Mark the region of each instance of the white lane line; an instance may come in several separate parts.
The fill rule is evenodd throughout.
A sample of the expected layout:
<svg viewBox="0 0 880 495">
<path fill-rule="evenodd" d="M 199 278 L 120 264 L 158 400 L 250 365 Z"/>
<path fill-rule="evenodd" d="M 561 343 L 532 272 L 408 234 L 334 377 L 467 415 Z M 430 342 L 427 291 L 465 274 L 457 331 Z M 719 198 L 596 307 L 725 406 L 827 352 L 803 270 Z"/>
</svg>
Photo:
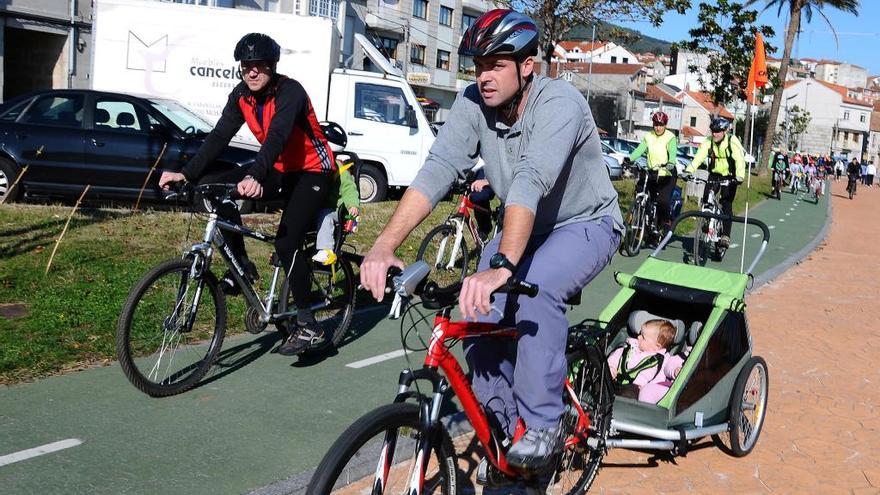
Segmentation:
<svg viewBox="0 0 880 495">
<path fill-rule="evenodd" d="M 791 213 L 785 213 L 786 216 L 791 216 Z"/>
<path fill-rule="evenodd" d="M 760 234 L 756 233 L 755 233 L 750 236 L 753 238 L 761 237 L 760 236 Z"/>
<path fill-rule="evenodd" d="M 780 219 L 777 221 L 781 222 L 785 222 L 785 219 Z"/>
<path fill-rule="evenodd" d="M 740 245 L 736 243 L 734 243 L 729 245 L 729 249 L 733 249 L 739 247 Z"/>
<path fill-rule="evenodd" d="M 366 367 L 378 363 L 403 356 L 412 351 L 402 350 L 397 350 L 351 363 L 345 365 L 347 367 L 357 369 Z"/>
<path fill-rule="evenodd" d="M 72 438 L 43 445 L 2 456 L 0 456 L 0 467 L 14 463 L 54 452 L 77 446 L 83 443 L 81 439 Z"/>
<path fill-rule="evenodd" d="M 769 224 L 768 229 L 775 229 L 775 225 L 770 225 Z"/>
</svg>

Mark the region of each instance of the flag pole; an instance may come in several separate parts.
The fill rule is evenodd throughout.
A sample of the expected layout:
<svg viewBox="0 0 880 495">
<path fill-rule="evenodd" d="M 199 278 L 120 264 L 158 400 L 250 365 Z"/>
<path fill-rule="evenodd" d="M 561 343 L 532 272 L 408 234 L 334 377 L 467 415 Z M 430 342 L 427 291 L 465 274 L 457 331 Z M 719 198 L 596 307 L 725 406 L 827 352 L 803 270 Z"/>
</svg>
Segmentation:
<svg viewBox="0 0 880 495">
<path fill-rule="evenodd" d="M 743 238 L 742 245 L 740 273 L 743 273 L 744 269 L 744 264 L 746 243 L 748 226 L 748 214 L 750 194 L 750 184 L 752 164 L 755 160 L 753 152 L 754 148 L 754 116 L 752 119 L 752 123 L 750 146 L 750 154 L 753 160 L 748 162 L 747 171 L 747 193 L 745 207 L 745 222 L 743 228 Z M 752 101 L 756 100 L 757 87 L 754 87 L 752 91 Z"/>
</svg>

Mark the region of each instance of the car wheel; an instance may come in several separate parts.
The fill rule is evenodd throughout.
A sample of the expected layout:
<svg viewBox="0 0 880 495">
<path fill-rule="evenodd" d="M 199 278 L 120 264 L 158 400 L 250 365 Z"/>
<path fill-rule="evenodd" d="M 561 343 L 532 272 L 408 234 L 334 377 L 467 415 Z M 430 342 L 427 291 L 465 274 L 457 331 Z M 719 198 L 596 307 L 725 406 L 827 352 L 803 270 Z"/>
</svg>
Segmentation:
<svg viewBox="0 0 880 495">
<path fill-rule="evenodd" d="M 358 183 L 361 202 L 368 203 L 381 201 L 385 199 L 387 190 L 387 181 L 384 175 L 380 169 L 374 165 L 370 164 L 363 164 L 360 171 Z"/>
<path fill-rule="evenodd" d="M 0 203 L 12 201 L 18 197 L 21 189 L 20 185 L 17 185 L 13 191 L 12 186 L 18 177 L 19 171 L 17 166 L 10 160 L 0 158 Z"/>
</svg>

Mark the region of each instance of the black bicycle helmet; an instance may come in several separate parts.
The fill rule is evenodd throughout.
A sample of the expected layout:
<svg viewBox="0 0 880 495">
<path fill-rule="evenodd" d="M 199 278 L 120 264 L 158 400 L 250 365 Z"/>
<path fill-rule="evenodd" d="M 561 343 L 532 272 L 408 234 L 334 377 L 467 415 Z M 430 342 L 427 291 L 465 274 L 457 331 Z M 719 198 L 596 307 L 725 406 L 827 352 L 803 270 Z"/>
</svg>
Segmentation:
<svg viewBox="0 0 880 495">
<path fill-rule="evenodd" d="M 719 117 L 715 117 L 717 118 L 713 118 L 710 124 L 710 130 L 713 132 L 726 132 L 730 125 L 730 121 L 726 119 Z"/>
<path fill-rule="evenodd" d="M 277 63 L 280 58 L 280 45 L 268 35 L 260 33 L 249 33 L 242 37 L 237 44 L 234 51 L 234 57 L 237 62 L 262 60 Z"/>
<path fill-rule="evenodd" d="M 531 18 L 512 10 L 504 9 L 494 9 L 483 14 L 465 31 L 458 49 L 459 55 L 475 57 L 497 55 L 511 55 L 519 62 L 530 56 L 537 55 L 539 36 L 537 25 Z"/>
<path fill-rule="evenodd" d="M 322 121 L 319 125 L 333 152 L 338 152 L 343 150 L 347 144 L 347 135 L 340 125 L 331 121 Z"/>
</svg>

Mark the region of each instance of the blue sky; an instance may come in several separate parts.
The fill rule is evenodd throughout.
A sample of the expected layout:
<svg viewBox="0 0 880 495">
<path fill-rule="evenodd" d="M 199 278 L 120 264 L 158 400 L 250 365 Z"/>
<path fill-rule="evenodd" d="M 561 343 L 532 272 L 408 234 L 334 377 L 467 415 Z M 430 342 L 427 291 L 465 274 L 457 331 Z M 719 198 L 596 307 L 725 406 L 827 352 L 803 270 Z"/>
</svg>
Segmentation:
<svg viewBox="0 0 880 495">
<path fill-rule="evenodd" d="M 835 45 L 834 38 L 827 23 L 815 11 L 811 23 L 805 25 L 802 17 L 802 32 L 799 47 L 797 41 L 791 53 L 801 58 L 830 59 L 852 63 L 867 68 L 870 75 L 880 75 L 880 0 L 861 0 L 860 13 L 858 17 L 827 7 L 823 11 L 838 33 L 839 47 Z M 693 0 L 694 7 L 685 15 L 673 14 L 667 15 L 662 25 L 656 28 L 645 22 L 615 22 L 637 30 L 647 35 L 673 42 L 688 36 L 687 31 L 695 26 L 699 0 Z M 758 23 L 771 25 L 776 32 L 776 38 L 767 41 L 777 47 L 777 51 L 773 56 L 779 58 L 782 54 L 784 30 L 787 19 L 777 17 L 775 7 L 759 14 Z M 763 0 L 756 3 L 756 9 L 760 12 L 764 5 Z"/>
</svg>

